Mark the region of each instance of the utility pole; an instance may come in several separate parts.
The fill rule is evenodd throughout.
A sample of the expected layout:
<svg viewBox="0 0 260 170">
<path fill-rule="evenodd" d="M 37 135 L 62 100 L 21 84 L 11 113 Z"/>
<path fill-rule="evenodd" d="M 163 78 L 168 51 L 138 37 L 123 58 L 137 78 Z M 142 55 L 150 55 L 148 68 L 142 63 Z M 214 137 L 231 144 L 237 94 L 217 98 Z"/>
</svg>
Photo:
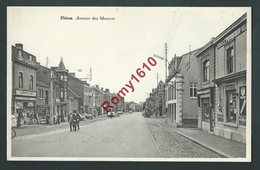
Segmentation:
<svg viewBox="0 0 260 170">
<path fill-rule="evenodd" d="M 165 43 L 165 84 L 167 80 L 167 60 L 168 62 L 167 57 L 168 50 L 167 47 L 167 43 Z M 162 115 L 162 116 L 166 114 L 165 111 L 166 113 L 166 99 L 167 101 L 166 94 L 166 87 L 164 90 L 164 102 L 163 100 L 164 106 L 165 106 L 163 111 L 161 112 L 163 112 Z"/>
<path fill-rule="evenodd" d="M 50 124 L 53 125 L 53 73 L 51 69 L 50 72 L 50 77 L 51 81 L 50 82 L 50 100 L 51 98 L 50 103 Z"/>
<path fill-rule="evenodd" d="M 167 55 L 168 51 L 167 47 L 167 43 L 165 43 L 165 82 L 166 84 L 167 74 Z"/>
</svg>

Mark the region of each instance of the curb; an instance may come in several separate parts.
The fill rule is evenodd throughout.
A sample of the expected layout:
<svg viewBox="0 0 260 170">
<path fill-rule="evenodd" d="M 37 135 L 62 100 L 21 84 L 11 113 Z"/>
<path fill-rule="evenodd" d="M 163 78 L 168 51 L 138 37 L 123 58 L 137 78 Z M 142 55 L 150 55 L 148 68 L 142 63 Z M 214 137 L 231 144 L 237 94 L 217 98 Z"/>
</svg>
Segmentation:
<svg viewBox="0 0 260 170">
<path fill-rule="evenodd" d="M 201 146 L 214 152 L 224 157 L 229 158 L 234 158 L 234 157 L 223 152 L 214 148 L 210 147 L 210 146 L 195 139 L 184 134 L 180 132 L 174 132 L 196 143 Z"/>
</svg>

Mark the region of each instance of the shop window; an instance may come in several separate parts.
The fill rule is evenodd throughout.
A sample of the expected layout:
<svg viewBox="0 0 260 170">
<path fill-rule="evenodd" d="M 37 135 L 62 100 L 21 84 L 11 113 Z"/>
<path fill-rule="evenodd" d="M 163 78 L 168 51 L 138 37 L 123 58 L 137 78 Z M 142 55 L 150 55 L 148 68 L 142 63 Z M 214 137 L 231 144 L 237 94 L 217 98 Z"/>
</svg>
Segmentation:
<svg viewBox="0 0 260 170">
<path fill-rule="evenodd" d="M 190 83 L 190 97 L 192 98 L 196 98 L 197 96 L 196 83 Z"/>
<path fill-rule="evenodd" d="M 209 68 L 210 62 L 211 61 L 207 60 L 203 62 L 203 82 L 205 82 L 209 81 Z"/>
<path fill-rule="evenodd" d="M 231 47 L 227 49 L 227 74 L 233 73 L 234 71 L 234 51 L 233 47 Z"/>
<path fill-rule="evenodd" d="M 30 75 L 30 80 L 29 89 L 32 90 L 33 90 L 33 77 L 34 76 Z"/>
<path fill-rule="evenodd" d="M 206 99 L 202 99 L 202 117 L 203 121 L 205 121 L 209 122 L 210 116 L 210 109 L 209 98 L 204 98 Z"/>
<path fill-rule="evenodd" d="M 23 88 L 23 73 L 21 72 L 19 72 L 19 88 Z"/>
<path fill-rule="evenodd" d="M 237 98 L 236 91 L 234 90 L 230 91 L 227 91 L 227 105 L 226 109 L 227 107 L 226 114 L 226 122 L 229 122 L 236 123 L 237 117 Z"/>
</svg>

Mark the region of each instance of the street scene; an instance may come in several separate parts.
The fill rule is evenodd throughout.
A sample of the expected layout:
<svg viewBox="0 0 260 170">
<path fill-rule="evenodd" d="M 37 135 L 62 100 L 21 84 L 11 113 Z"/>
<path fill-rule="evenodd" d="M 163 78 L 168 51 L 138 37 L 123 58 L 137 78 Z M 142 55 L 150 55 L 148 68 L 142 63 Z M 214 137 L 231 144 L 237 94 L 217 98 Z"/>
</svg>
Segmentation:
<svg viewBox="0 0 260 170">
<path fill-rule="evenodd" d="M 163 8 L 138 8 L 58 7 L 7 7 L 8 40 L 7 47 L 7 78 L 7 160 L 52 160 L 136 161 L 233 161 L 246 162 L 251 161 L 251 108 L 250 104 L 251 92 L 251 32 L 251 7 L 231 8 L 179 8 L 175 7 Z"/>
<path fill-rule="evenodd" d="M 136 112 L 132 114 L 124 114 L 119 117 L 112 118 L 101 117 L 95 122 L 88 120 L 80 122 L 80 130 L 75 132 L 70 132 L 68 123 L 64 123 L 61 127 L 46 130 L 40 129 L 40 131 L 23 134 L 28 129 L 21 129 L 18 131 L 21 135 L 16 137 L 12 141 L 12 155 L 15 157 L 72 157 L 101 159 L 110 158 L 179 158 L 226 158 L 227 156 L 234 157 L 245 157 L 245 147 L 242 143 L 234 142 L 224 139 L 217 141 L 212 140 L 207 142 L 211 142 L 215 149 L 211 149 L 208 145 L 201 145 L 183 135 L 188 134 L 189 130 L 187 132 L 173 128 L 167 124 L 163 119 L 159 119 L 152 117 L 149 119 L 144 119 L 141 112 Z M 232 153 L 232 149 L 228 148 L 231 146 L 235 146 L 242 151 Z M 222 146 L 219 148 L 216 146 L 220 142 Z M 228 154 L 220 151 L 221 150 L 230 153 Z"/>
</svg>

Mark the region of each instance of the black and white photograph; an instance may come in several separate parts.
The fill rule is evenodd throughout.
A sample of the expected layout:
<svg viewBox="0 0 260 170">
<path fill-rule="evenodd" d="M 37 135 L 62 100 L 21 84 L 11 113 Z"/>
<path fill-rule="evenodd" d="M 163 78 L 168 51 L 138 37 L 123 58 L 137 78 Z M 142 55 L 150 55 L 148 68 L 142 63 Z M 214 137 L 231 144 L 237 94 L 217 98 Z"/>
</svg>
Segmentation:
<svg viewBox="0 0 260 170">
<path fill-rule="evenodd" d="M 68 6 L 7 6 L 7 13 L 7 120 L 7 161 L 111 161 L 172 162 L 252 162 L 251 92 L 252 56 L 251 40 L 252 20 L 251 7 L 114 7 L 90 6 L 86 7 Z"/>
</svg>

